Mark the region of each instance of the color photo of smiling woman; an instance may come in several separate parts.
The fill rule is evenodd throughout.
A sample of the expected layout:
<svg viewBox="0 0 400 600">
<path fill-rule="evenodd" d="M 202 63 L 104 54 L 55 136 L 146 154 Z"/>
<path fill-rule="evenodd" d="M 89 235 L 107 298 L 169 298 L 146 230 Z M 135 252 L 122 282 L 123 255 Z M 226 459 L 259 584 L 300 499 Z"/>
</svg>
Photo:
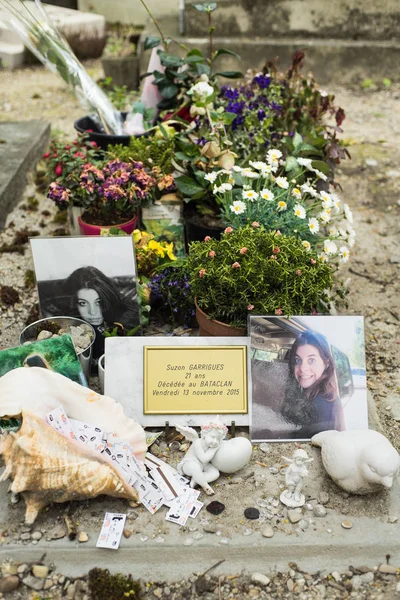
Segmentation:
<svg viewBox="0 0 400 600">
<path fill-rule="evenodd" d="M 132 237 L 87 237 L 70 238 L 33 238 L 31 242 L 40 302 L 40 307 L 43 317 L 66 316 L 82 319 L 92 325 L 96 333 L 93 349 L 94 364 L 104 351 L 104 333 L 106 327 L 113 328 L 116 322 L 128 332 L 139 325 L 139 313 L 136 288 L 136 270 Z"/>
<path fill-rule="evenodd" d="M 252 441 L 294 439 L 307 440 L 320 431 L 335 429 L 368 428 L 366 393 L 365 361 L 362 317 L 260 317 L 252 316 L 250 320 L 252 385 L 253 392 L 252 419 Z"/>
</svg>

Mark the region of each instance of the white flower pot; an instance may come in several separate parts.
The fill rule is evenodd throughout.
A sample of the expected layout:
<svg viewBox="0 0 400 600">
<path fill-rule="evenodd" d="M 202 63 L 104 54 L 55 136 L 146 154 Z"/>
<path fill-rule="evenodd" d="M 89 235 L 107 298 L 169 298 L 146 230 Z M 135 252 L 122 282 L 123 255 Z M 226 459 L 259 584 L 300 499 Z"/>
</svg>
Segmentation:
<svg viewBox="0 0 400 600">
<path fill-rule="evenodd" d="M 104 394 L 104 388 L 105 368 L 105 354 L 104 354 L 99 358 L 98 363 L 98 371 L 99 385 L 101 393 L 102 394 Z"/>
</svg>

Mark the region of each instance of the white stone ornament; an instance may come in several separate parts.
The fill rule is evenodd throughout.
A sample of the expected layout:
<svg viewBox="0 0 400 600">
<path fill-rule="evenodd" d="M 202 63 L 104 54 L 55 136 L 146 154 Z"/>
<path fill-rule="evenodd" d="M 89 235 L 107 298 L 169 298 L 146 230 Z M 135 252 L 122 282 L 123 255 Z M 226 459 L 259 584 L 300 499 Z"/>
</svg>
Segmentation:
<svg viewBox="0 0 400 600">
<path fill-rule="evenodd" d="M 301 492 L 304 478 L 309 475 L 306 464 L 313 461 L 313 458 L 309 458 L 306 451 L 302 449 L 297 449 L 293 454 L 292 458 L 283 457 L 289 464 L 285 474 L 285 482 L 287 487 L 280 496 L 280 499 L 282 503 L 289 507 L 299 507 L 304 505 L 305 501 L 305 496 Z"/>
<path fill-rule="evenodd" d="M 177 466 L 178 472 L 191 477 L 191 487 L 198 485 L 209 495 L 215 494 L 209 483 L 218 479 L 221 471 L 225 473 L 233 473 L 241 469 L 250 459 L 252 448 L 251 442 L 245 438 L 234 438 L 223 442 L 228 431 L 227 427 L 217 418 L 202 427 L 200 438 L 195 429 L 189 427 L 176 425 L 176 429 L 186 437 L 192 443 L 184 458 Z"/>
<path fill-rule="evenodd" d="M 394 480 L 400 470 L 400 458 L 399 454 L 386 437 L 373 430 L 353 430 L 343 431 L 329 430 L 317 434 L 311 438 L 312 444 L 321 447 L 321 456 L 322 462 L 328 474 L 338 486 L 350 493 L 357 494 L 365 494 L 391 488 Z"/>
</svg>

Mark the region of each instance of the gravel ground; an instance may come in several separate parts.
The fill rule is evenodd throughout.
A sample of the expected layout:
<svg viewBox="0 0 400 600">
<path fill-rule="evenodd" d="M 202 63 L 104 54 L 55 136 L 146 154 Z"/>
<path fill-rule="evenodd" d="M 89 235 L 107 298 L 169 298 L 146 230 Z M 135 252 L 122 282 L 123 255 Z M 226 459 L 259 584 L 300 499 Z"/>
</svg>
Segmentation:
<svg viewBox="0 0 400 600">
<path fill-rule="evenodd" d="M 344 136 L 353 160 L 343 162 L 338 170 L 338 180 L 343 189 L 340 195 L 352 206 L 358 238 L 345 276 L 350 278 L 349 313 L 365 315 L 368 386 L 373 392 L 383 431 L 399 451 L 400 396 L 399 347 L 400 342 L 399 253 L 400 172 L 398 168 L 400 152 L 397 142 L 400 131 L 400 88 L 393 86 L 389 90 L 366 91 L 339 88 L 334 90 L 339 104 L 345 108 Z M 229 577 L 215 577 L 212 571 L 173 584 L 141 582 L 143 598 L 249 598 L 351 598 L 390 599 L 400 597 L 399 571 L 390 564 L 379 571 L 377 565 L 357 566 L 343 573 L 302 573 L 292 564 L 285 573 L 262 573 L 257 580 L 248 564 L 246 575 L 232 573 Z M 63 235 L 66 225 L 57 221 L 55 208 L 37 190 L 32 179 L 20 204 L 9 217 L 4 231 L 0 233 L 0 286 L 9 286 L 18 292 L 19 298 L 15 303 L 9 293 L 0 296 L 0 348 L 18 344 L 18 336 L 37 300 L 37 293 L 31 282 L 32 262 L 27 235 Z M 0 120 L 43 118 L 51 120 L 53 127 L 73 134 L 72 120 L 84 114 L 76 101 L 55 76 L 38 67 L 12 73 L 0 71 Z M 3 566 L 3 576 L 11 573 L 10 587 L 23 579 L 24 586 L 6 596 L 10 598 L 84 598 L 86 593 L 85 578 L 72 581 L 52 570 L 42 587 L 30 573 L 31 565 L 17 567 L 9 563 Z M 338 513 L 378 517 L 384 506 L 376 496 L 366 502 L 361 498 L 353 498 L 351 503 L 337 491 L 334 485 L 327 481 L 324 490 L 328 490 L 332 506 Z M 101 76 L 99 64 L 94 62 L 87 65 L 94 78 Z M 269 464 L 283 453 L 278 444 L 269 460 Z M 17 244 L 17 252 L 9 252 L 12 243 Z M 0 591 L 6 583 L 4 579 L 0 581 Z M 258 450 L 252 460 L 260 459 Z M 18 535 L 25 533 L 19 528 Z"/>
</svg>

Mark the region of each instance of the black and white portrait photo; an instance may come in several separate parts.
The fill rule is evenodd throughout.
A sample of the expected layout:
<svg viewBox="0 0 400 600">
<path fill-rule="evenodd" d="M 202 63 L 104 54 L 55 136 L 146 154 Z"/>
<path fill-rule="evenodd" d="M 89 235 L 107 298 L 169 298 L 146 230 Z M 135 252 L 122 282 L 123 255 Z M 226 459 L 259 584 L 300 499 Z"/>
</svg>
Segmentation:
<svg viewBox="0 0 400 600">
<path fill-rule="evenodd" d="M 97 359 L 104 351 L 104 331 L 116 323 L 128 331 L 140 325 L 136 283 L 136 266 L 132 236 L 103 237 L 87 236 L 71 238 L 32 238 L 31 245 L 39 296 L 40 310 L 43 317 L 68 316 L 82 319 L 92 325 L 96 333 L 93 356 Z"/>
<path fill-rule="evenodd" d="M 327 316 L 271 317 L 251 316 L 250 321 L 251 343 L 252 410 L 252 441 L 285 440 L 308 440 L 317 433 L 327 430 L 363 429 L 368 427 L 366 380 L 363 318 L 358 316 Z"/>
</svg>

